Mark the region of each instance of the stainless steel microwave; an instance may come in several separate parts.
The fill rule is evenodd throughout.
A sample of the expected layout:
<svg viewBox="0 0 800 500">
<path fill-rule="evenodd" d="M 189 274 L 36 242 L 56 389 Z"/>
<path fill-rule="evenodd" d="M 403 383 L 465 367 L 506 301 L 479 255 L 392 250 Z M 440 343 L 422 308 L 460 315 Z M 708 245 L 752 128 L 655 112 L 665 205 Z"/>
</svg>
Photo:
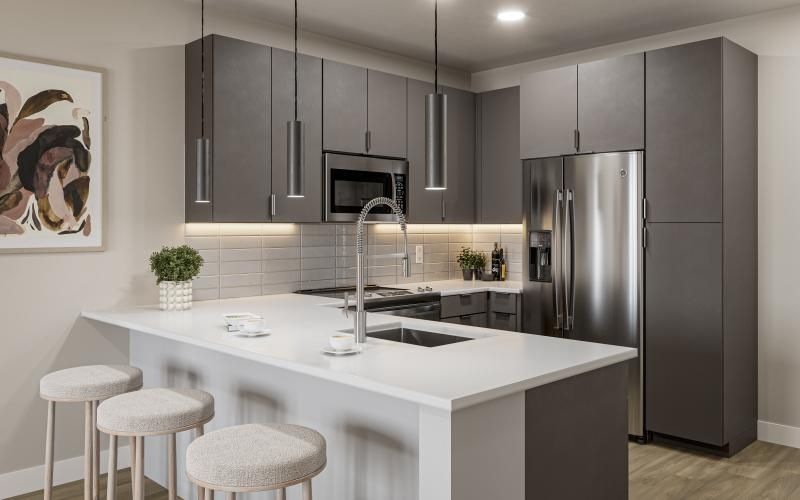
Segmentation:
<svg viewBox="0 0 800 500">
<path fill-rule="evenodd" d="M 378 197 L 386 197 L 392 199 L 406 215 L 407 213 L 407 194 L 409 167 L 407 161 L 402 160 L 331 153 L 325 153 L 323 157 L 324 179 L 324 220 L 328 222 L 341 222 L 356 221 L 364 205 L 372 199 Z M 366 220 L 372 222 L 390 222 L 396 220 L 390 208 L 379 205 L 372 210 Z"/>
</svg>

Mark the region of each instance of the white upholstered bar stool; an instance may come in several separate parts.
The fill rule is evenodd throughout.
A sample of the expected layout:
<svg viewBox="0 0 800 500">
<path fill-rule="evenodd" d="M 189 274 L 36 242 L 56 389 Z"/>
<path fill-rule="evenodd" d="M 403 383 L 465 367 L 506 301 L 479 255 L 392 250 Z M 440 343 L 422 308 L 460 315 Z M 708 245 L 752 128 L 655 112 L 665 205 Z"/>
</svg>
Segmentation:
<svg viewBox="0 0 800 500">
<path fill-rule="evenodd" d="M 133 477 L 133 500 L 144 500 L 144 437 L 150 436 L 168 435 L 168 499 L 176 500 L 176 433 L 194 429 L 198 437 L 203 434 L 204 425 L 214 417 L 214 400 L 212 395 L 204 391 L 192 389 L 153 388 L 116 396 L 101 403 L 98 408 L 97 417 L 97 428 L 110 436 L 109 471 L 107 493 L 107 499 L 114 499 L 116 494 L 116 459 L 115 446 L 118 436 L 135 437 L 135 477 Z M 203 495 L 202 491 L 198 490 L 198 496 Z"/>
<path fill-rule="evenodd" d="M 236 493 L 242 493 L 277 490 L 277 500 L 285 500 L 287 487 L 303 484 L 303 500 L 312 500 L 311 479 L 319 474 L 326 466 L 326 443 L 324 437 L 314 430 L 301 426 L 286 424 L 247 424 L 213 431 L 193 441 L 187 448 L 186 471 L 188 478 L 195 484 L 205 489 L 205 500 L 212 500 L 214 491 L 225 491 L 227 500 L 235 500 Z"/>
<path fill-rule="evenodd" d="M 54 455 L 55 411 L 55 403 L 68 403 L 83 402 L 85 407 L 84 470 L 84 500 L 98 499 L 99 469 L 99 436 L 95 426 L 98 404 L 102 400 L 131 391 L 139 390 L 142 386 L 142 371 L 134 367 L 123 365 L 90 365 L 70 368 L 49 373 L 40 379 L 40 397 L 48 401 L 48 410 L 46 440 L 44 500 L 52 499 Z"/>
</svg>

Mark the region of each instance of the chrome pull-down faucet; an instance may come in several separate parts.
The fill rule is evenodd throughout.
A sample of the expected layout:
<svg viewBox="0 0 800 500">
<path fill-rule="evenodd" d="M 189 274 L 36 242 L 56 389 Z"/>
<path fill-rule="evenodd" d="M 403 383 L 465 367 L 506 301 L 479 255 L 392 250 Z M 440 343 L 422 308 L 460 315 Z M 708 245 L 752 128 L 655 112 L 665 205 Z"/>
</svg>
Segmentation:
<svg viewBox="0 0 800 500">
<path fill-rule="evenodd" d="M 407 229 L 405 216 L 398 206 L 392 199 L 384 197 L 376 197 L 365 204 L 359 216 L 357 223 L 356 252 L 357 282 L 356 311 L 354 327 L 355 339 L 357 343 L 366 343 L 366 312 L 364 306 L 364 250 L 363 240 L 364 224 L 367 216 L 372 209 L 380 205 L 387 205 L 396 215 L 404 237 L 404 249 L 401 255 L 404 277 L 409 277 L 410 273 L 408 252 Z"/>
</svg>

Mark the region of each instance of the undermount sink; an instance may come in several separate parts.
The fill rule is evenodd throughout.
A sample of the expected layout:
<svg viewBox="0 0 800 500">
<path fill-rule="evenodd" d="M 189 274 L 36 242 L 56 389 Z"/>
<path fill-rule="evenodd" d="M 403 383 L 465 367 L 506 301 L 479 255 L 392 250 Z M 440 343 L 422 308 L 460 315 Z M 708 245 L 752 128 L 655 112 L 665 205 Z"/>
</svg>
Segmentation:
<svg viewBox="0 0 800 500">
<path fill-rule="evenodd" d="M 365 334 L 369 337 L 425 347 L 436 347 L 465 341 L 474 340 L 471 338 L 432 332 L 410 328 L 400 327 L 370 331 Z"/>
</svg>

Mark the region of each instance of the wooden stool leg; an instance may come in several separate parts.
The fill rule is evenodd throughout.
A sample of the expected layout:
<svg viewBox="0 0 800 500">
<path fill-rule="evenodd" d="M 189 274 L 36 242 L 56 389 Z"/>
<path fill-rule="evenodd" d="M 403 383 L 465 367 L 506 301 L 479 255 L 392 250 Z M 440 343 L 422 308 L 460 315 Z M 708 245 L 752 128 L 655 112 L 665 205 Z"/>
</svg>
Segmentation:
<svg viewBox="0 0 800 500">
<path fill-rule="evenodd" d="M 276 499 L 279 500 L 286 500 L 286 490 L 285 488 L 281 488 L 277 490 L 276 491 Z"/>
<path fill-rule="evenodd" d="M 136 475 L 134 485 L 134 500 L 144 500 L 144 462 L 144 436 L 136 436 L 136 458 L 135 463 Z"/>
<path fill-rule="evenodd" d="M 99 431 L 97 427 L 97 409 L 99 402 L 94 400 L 92 403 L 92 490 L 93 500 L 99 500 L 99 472 L 100 444 Z"/>
<path fill-rule="evenodd" d="M 226 500 L 235 500 L 236 498 L 236 493 L 232 492 L 227 492 L 226 495 Z"/>
<path fill-rule="evenodd" d="M 199 425 L 195 430 L 195 439 L 196 439 L 204 435 L 204 425 Z M 197 489 L 197 500 L 204 500 L 205 496 L 204 489 L 200 486 L 198 484 Z"/>
<path fill-rule="evenodd" d="M 44 500 L 52 500 L 53 476 L 54 454 L 54 437 L 55 401 L 48 401 L 47 427 L 46 431 L 45 470 Z"/>
<path fill-rule="evenodd" d="M 107 493 L 106 500 L 116 500 L 116 481 L 117 465 L 118 439 L 116 435 L 109 435 L 109 455 L 108 464 L 107 487 Z"/>
<path fill-rule="evenodd" d="M 214 494 L 213 490 L 209 489 L 205 489 L 204 492 L 204 500 L 213 500 L 214 497 L 213 492 Z"/>
<path fill-rule="evenodd" d="M 176 434 L 173 433 L 168 436 L 168 500 L 176 500 L 176 479 L 177 475 L 176 464 Z"/>
<path fill-rule="evenodd" d="M 133 435 L 129 439 L 130 464 L 130 473 L 131 485 L 133 485 L 135 474 L 136 447 L 136 439 Z"/>
<path fill-rule="evenodd" d="M 307 480 L 302 484 L 303 500 L 312 500 L 312 493 L 311 480 Z"/>
<path fill-rule="evenodd" d="M 92 402 L 85 402 L 85 425 L 84 448 L 84 500 L 92 500 L 92 491 L 93 447 L 92 410 L 93 405 Z"/>
</svg>

